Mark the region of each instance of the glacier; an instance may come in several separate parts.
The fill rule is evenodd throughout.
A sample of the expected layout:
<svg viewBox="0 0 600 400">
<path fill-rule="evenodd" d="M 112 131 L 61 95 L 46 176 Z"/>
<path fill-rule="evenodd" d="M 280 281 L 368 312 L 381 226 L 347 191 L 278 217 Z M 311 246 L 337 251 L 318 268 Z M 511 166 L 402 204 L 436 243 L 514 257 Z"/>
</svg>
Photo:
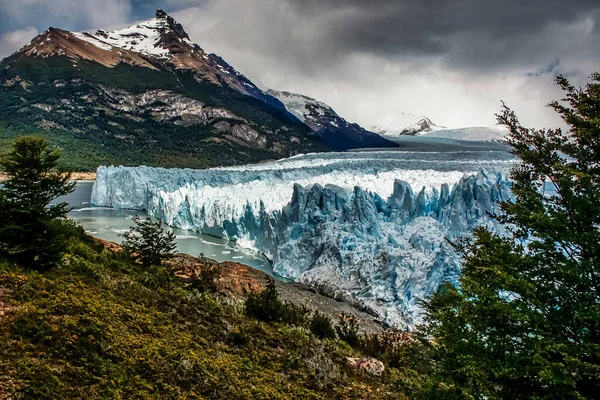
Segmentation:
<svg viewBox="0 0 600 400">
<path fill-rule="evenodd" d="M 172 226 L 196 231 L 237 242 L 239 246 L 261 252 L 272 261 L 274 274 L 310 285 L 335 298 L 347 300 L 392 326 L 410 329 L 422 320 L 419 299 L 425 299 L 444 281 L 456 282 L 461 262 L 449 241 L 469 234 L 475 226 L 484 225 L 499 231 L 503 229 L 488 214 L 498 212 L 497 202 L 511 198 L 510 184 L 505 175 L 516 161 L 506 151 L 463 151 L 441 152 L 389 151 L 365 151 L 338 153 L 308 154 L 263 164 L 201 170 L 136 167 L 99 167 L 91 203 L 97 206 L 143 210 Z"/>
</svg>

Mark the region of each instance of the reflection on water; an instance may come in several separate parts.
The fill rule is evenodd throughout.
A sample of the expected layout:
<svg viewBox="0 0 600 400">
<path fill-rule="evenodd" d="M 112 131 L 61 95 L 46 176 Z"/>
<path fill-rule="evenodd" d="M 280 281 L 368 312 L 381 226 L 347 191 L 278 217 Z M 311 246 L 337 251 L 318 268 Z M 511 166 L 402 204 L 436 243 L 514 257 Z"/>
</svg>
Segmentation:
<svg viewBox="0 0 600 400">
<path fill-rule="evenodd" d="M 145 212 L 109 208 L 93 207 L 89 204 L 93 182 L 87 181 L 79 181 L 74 192 L 62 198 L 57 199 L 57 201 L 67 201 L 74 209 L 70 212 L 69 217 L 81 224 L 87 232 L 96 237 L 113 242 L 121 242 L 122 238 L 117 235 L 126 231 L 134 224 L 133 219 L 134 215 L 146 216 Z M 187 231 L 165 227 L 176 234 L 178 251 L 196 256 L 202 253 L 207 257 L 220 261 L 233 261 L 242 263 L 272 274 L 272 269 L 268 260 L 258 254 L 240 249 L 232 242 L 197 233 L 193 231 Z"/>
</svg>

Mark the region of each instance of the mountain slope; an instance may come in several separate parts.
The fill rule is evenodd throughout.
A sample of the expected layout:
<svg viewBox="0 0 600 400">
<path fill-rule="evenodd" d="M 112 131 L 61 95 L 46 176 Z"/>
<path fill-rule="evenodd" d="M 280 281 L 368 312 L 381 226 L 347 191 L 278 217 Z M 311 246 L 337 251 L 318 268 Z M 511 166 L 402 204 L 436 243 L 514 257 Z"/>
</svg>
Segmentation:
<svg viewBox="0 0 600 400">
<path fill-rule="evenodd" d="M 283 91 L 277 91 L 270 89 L 266 92 L 282 102 L 287 110 L 297 118 L 308 126 L 332 149 L 341 151 L 356 148 L 383 147 L 396 147 L 396 144 L 372 132 L 367 131 L 358 125 L 353 123 L 348 122 L 337 114 L 331 107 L 324 103 L 304 95 Z"/>
<path fill-rule="evenodd" d="M 236 164 L 285 157 L 301 152 L 326 151 L 327 147 L 312 131 L 287 111 L 281 102 L 261 90 L 218 56 L 207 53 L 190 40 L 183 27 L 159 9 L 155 18 L 118 31 L 87 33 L 77 33 L 51 28 L 41 34 L 20 50 L 0 62 L 0 144 L 23 133 L 40 133 L 63 148 L 67 167 L 90 170 L 101 164 L 148 165 L 172 167 L 205 167 Z"/>
</svg>

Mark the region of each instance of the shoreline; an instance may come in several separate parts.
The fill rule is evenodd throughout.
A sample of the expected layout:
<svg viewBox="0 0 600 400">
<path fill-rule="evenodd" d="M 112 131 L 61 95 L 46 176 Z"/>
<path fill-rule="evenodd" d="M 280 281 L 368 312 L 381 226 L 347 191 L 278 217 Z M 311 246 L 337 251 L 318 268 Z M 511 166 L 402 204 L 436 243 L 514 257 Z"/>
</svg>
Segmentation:
<svg viewBox="0 0 600 400">
<path fill-rule="evenodd" d="M 89 172 L 75 172 L 71 173 L 71 180 L 76 181 L 95 181 L 96 179 L 96 171 L 93 171 Z M 4 182 L 5 181 L 7 177 L 4 173 L 0 173 L 0 183 Z"/>
<path fill-rule="evenodd" d="M 88 181 L 95 181 L 96 179 L 96 171 L 92 171 L 94 172 L 73 172 L 71 175 L 71 179 L 75 181 L 81 181 L 85 180 Z"/>
</svg>

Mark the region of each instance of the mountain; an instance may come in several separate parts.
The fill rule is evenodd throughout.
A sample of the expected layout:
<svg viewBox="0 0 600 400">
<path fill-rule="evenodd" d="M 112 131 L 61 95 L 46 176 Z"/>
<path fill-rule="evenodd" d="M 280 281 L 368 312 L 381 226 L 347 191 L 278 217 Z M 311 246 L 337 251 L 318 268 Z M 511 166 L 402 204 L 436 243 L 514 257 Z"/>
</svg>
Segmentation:
<svg viewBox="0 0 600 400">
<path fill-rule="evenodd" d="M 396 137 L 401 136 L 418 136 L 448 139 L 474 141 L 484 141 L 503 142 L 507 132 L 506 128 L 498 127 L 476 127 L 448 128 L 434 124 L 428 117 L 415 115 L 410 113 L 391 113 L 379 116 L 380 124 L 372 127 L 372 131 L 392 140 Z"/>
<path fill-rule="evenodd" d="M 269 88 L 266 93 L 278 99 L 290 113 L 308 126 L 333 150 L 341 151 L 356 148 L 385 147 L 396 147 L 396 144 L 372 132 L 366 130 L 354 123 L 350 123 L 336 113 L 329 105 L 304 95 L 283 91 L 277 91 Z"/>
<path fill-rule="evenodd" d="M 446 128 L 435 124 L 427 116 L 420 116 L 410 113 L 391 113 L 379 117 L 380 123 L 371 127 L 371 131 L 384 136 L 397 136 L 401 135 L 416 136 L 421 135 L 441 129 L 445 129 Z"/>
<path fill-rule="evenodd" d="M 190 40 L 182 25 L 159 9 L 154 18 L 117 31 L 72 32 L 50 27 L 21 49 L 0 62 L 0 148 L 6 149 L 8 140 L 26 133 L 40 134 L 63 148 L 63 166 L 84 170 L 107 164 L 194 167 L 198 168 L 254 162 L 285 157 L 299 153 L 326 151 L 330 149 L 322 139 L 288 111 L 280 101 L 262 90 L 218 56 L 209 54 Z"/>
</svg>

